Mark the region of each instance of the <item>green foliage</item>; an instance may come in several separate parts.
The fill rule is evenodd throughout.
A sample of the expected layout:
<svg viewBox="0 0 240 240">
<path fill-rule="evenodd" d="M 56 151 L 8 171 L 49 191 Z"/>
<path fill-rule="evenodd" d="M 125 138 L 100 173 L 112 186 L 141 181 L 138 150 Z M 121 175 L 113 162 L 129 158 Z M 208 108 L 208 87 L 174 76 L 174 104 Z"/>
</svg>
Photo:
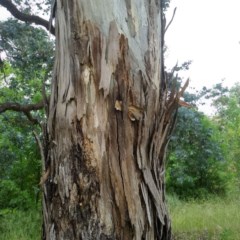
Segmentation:
<svg viewBox="0 0 240 240">
<path fill-rule="evenodd" d="M 52 0 L 13 0 L 14 4 L 15 3 L 19 10 L 25 13 L 29 14 L 33 14 L 41 16 L 42 15 L 49 15 L 51 3 L 52 3 Z"/>
<path fill-rule="evenodd" d="M 35 102 L 39 100 L 42 92 L 42 85 L 44 81 L 48 80 L 53 64 L 53 57 L 54 45 L 44 30 L 40 29 L 34 28 L 28 24 L 20 23 L 15 20 L 9 20 L 5 22 L 0 22 L 0 46 L 7 55 L 2 72 L 0 75 L 0 102 L 9 101 L 15 101 L 21 103 Z"/>
<path fill-rule="evenodd" d="M 17 208 L 25 210 L 29 208 L 29 205 L 30 207 L 32 203 L 31 201 L 31 197 L 28 192 L 29 191 L 23 190 L 22 191 L 18 185 L 12 180 L 1 180 L 0 183 L 0 209 L 9 208 Z"/>
<path fill-rule="evenodd" d="M 222 94 L 217 98 L 215 99 L 214 104 L 217 108 L 217 114 L 215 120 L 222 135 L 222 143 L 225 148 L 225 155 L 230 165 L 230 171 L 234 174 L 235 178 L 235 184 L 239 193 L 240 189 L 240 132 L 240 84 L 236 84 L 233 88 L 230 89 L 228 94 Z"/>
<path fill-rule="evenodd" d="M 39 152 L 36 145 L 35 141 L 31 132 L 32 126 L 29 126 L 26 121 L 22 121 L 23 126 L 17 122 L 14 124 L 15 120 L 19 122 L 19 118 L 11 113 L 0 116 L 0 120 L 2 124 L 0 127 L 0 155 L 1 153 L 0 162 L 1 166 L 0 175 L 0 209 L 5 208 L 13 208 L 26 209 L 32 206 L 36 202 L 39 189 L 38 183 L 40 178 L 40 170 L 41 168 Z M 8 119 L 11 119 L 10 123 L 6 123 Z"/>
<path fill-rule="evenodd" d="M 26 78 L 29 79 L 35 77 L 39 72 L 40 68 L 44 65 L 48 65 L 52 66 L 54 45 L 50 40 L 47 33 L 43 30 L 39 28 L 35 28 L 25 23 L 20 23 L 16 20 L 8 20 L 0 23 L 0 31 L 1 35 L 0 42 L 1 47 L 6 51 L 9 60 L 13 67 L 18 69 L 30 75 L 26 75 Z"/>
<path fill-rule="evenodd" d="M 179 111 L 177 124 L 174 132 L 171 138 L 167 160 L 167 189 L 169 192 L 173 192 L 183 198 L 203 198 L 210 194 L 224 194 L 227 189 L 227 183 L 230 177 L 226 173 L 227 162 L 223 157 L 223 153 L 221 145 L 218 139 L 217 130 L 211 122 L 201 113 L 191 109 L 181 108 Z"/>
<path fill-rule="evenodd" d="M 34 28 L 28 24 L 20 23 L 15 20 L 9 20 L 5 22 L 0 22 L 0 46 L 6 54 L 6 58 L 0 72 L 0 103 L 11 102 L 16 102 L 22 104 L 36 103 L 42 100 L 42 86 L 44 82 L 49 84 L 53 59 L 54 44 L 49 38 L 48 34 L 43 30 L 38 28 Z M 34 130 L 41 138 L 41 131 L 40 127 L 30 123 L 26 116 L 17 112 L 6 112 L 0 115 L 0 157 L 0 208 L 9 208 L 28 209 L 34 205 L 39 194 L 39 185 L 41 164 L 39 151 L 33 135 Z M 44 111 L 37 111 L 30 114 L 41 123 L 45 120 Z"/>
<path fill-rule="evenodd" d="M 220 83 L 212 89 L 203 88 L 203 90 L 197 94 L 191 94 L 187 93 L 185 96 L 185 101 L 192 102 L 193 107 L 203 97 L 206 99 L 211 99 L 217 111 L 216 115 L 210 119 L 195 110 L 187 109 L 180 109 L 176 129 L 171 139 L 168 157 L 167 178 L 167 190 L 174 193 L 183 198 L 202 198 L 207 197 L 211 194 L 222 194 L 240 191 L 240 136 L 240 85 L 236 84 L 233 88 L 229 90 Z"/>
</svg>

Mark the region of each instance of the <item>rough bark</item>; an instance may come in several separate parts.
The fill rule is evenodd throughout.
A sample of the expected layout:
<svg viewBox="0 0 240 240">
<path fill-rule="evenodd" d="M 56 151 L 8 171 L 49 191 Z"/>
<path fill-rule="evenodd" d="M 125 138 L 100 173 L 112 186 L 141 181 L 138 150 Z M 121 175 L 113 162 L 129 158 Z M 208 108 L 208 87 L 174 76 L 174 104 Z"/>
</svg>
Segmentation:
<svg viewBox="0 0 240 240">
<path fill-rule="evenodd" d="M 165 203 L 164 176 L 164 157 L 172 122 L 172 114 L 177 105 L 175 93 L 168 95 L 163 72 L 163 31 L 160 0 L 152 0 L 115 1 L 109 0 L 94 1 L 90 0 L 75 0 L 67 1 L 57 0 L 56 21 L 56 60 L 48 120 L 48 137 L 45 168 L 47 175 L 44 185 L 44 229 L 43 238 L 48 240 L 61 239 L 67 240 L 82 239 L 111 239 L 136 240 L 171 239 L 170 223 Z"/>
</svg>

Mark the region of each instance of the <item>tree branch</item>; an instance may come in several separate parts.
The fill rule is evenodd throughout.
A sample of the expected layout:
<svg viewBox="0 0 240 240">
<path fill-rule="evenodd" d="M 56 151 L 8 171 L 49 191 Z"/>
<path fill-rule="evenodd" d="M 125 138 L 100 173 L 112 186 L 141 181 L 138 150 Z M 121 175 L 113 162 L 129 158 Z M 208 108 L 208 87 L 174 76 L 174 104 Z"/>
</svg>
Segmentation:
<svg viewBox="0 0 240 240">
<path fill-rule="evenodd" d="M 43 108 L 44 106 L 44 104 L 42 100 L 41 102 L 34 104 L 30 104 L 22 105 L 18 103 L 8 102 L 1 104 L 0 105 L 0 113 L 2 113 L 8 110 L 10 110 L 20 112 L 28 112 L 36 110 L 39 110 Z"/>
<path fill-rule="evenodd" d="M 1 5 L 7 9 L 14 17 L 22 21 L 30 23 L 34 23 L 38 25 L 40 25 L 44 27 L 54 35 L 55 35 L 55 29 L 53 26 L 49 27 L 49 23 L 48 21 L 44 19 L 39 17 L 40 16 L 26 14 L 19 11 L 15 5 L 13 4 L 11 0 L 0 0 L 0 5 Z"/>
<path fill-rule="evenodd" d="M 31 122 L 34 124 L 39 124 L 39 122 L 35 117 L 34 119 L 30 112 L 23 112 L 29 120 Z"/>
<path fill-rule="evenodd" d="M 43 108 L 44 106 L 44 102 L 42 101 L 36 104 L 30 104 L 22 105 L 18 103 L 7 102 L 2 104 L 0 104 L 0 113 L 2 113 L 6 111 L 10 110 L 18 112 L 20 112 L 24 113 L 27 117 L 32 123 L 37 124 L 39 123 L 37 119 L 33 118 L 30 112 L 33 111 L 39 110 Z"/>
<path fill-rule="evenodd" d="M 42 169 L 44 173 L 46 171 L 45 166 L 45 161 L 44 148 L 42 143 L 39 137 L 35 131 L 33 131 L 33 134 L 34 136 L 40 151 L 42 163 Z"/>
<path fill-rule="evenodd" d="M 176 10 L 177 9 L 175 6 L 172 17 L 170 21 L 166 27 L 164 31 L 164 35 L 166 33 L 173 20 L 175 16 Z"/>
</svg>

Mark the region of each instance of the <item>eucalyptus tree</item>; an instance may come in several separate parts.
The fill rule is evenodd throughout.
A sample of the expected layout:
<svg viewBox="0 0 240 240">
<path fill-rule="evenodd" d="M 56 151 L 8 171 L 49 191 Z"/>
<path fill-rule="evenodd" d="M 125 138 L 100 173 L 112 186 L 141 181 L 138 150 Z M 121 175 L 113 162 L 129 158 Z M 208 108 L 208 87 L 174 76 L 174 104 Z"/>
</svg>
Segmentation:
<svg viewBox="0 0 240 240">
<path fill-rule="evenodd" d="M 160 239 L 171 239 L 171 228 L 165 201 L 165 182 L 164 178 L 165 166 L 164 162 L 166 149 L 174 120 L 173 116 L 179 104 L 179 100 L 187 86 L 187 82 L 179 92 L 172 83 L 171 87 L 164 71 L 163 49 L 164 45 L 164 34 L 166 29 L 163 8 L 170 1 L 147 0 L 130 1 L 126 0 L 116 1 L 109 0 L 95 1 L 91 0 L 53 1 L 51 15 L 49 23 L 32 14 L 28 7 L 24 13 L 18 9 L 16 4 L 9 0 L 0 0 L 0 4 L 5 7 L 18 19 L 43 26 L 56 36 L 55 62 L 51 86 L 50 102 L 44 96 L 41 107 L 46 106 L 47 123 L 44 129 L 44 141 L 40 145 L 44 170 L 41 182 L 43 190 L 43 239 Z M 14 109 L 5 105 L 5 110 L 19 110 L 29 115 L 36 105 L 29 104 Z"/>
</svg>

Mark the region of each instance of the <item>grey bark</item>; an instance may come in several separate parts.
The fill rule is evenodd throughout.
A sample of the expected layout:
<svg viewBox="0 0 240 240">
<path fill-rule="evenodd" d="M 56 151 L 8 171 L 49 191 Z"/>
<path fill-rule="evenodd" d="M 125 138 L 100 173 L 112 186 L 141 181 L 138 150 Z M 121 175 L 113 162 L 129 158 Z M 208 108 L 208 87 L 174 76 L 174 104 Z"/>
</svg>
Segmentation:
<svg viewBox="0 0 240 240">
<path fill-rule="evenodd" d="M 79 239 L 111 239 L 136 240 L 171 239 L 171 228 L 165 202 L 164 175 L 164 157 L 172 121 L 172 114 L 177 106 L 174 93 L 169 97 L 163 72 L 163 31 L 160 0 L 103 0 L 99 1 L 89 0 L 75 0 L 67 1 L 57 0 L 56 15 L 56 51 L 55 74 L 53 79 L 48 121 L 48 137 L 45 168 L 48 174 L 44 183 L 44 228 L 43 239 L 51 240 L 56 239 L 72 240 Z"/>
</svg>

